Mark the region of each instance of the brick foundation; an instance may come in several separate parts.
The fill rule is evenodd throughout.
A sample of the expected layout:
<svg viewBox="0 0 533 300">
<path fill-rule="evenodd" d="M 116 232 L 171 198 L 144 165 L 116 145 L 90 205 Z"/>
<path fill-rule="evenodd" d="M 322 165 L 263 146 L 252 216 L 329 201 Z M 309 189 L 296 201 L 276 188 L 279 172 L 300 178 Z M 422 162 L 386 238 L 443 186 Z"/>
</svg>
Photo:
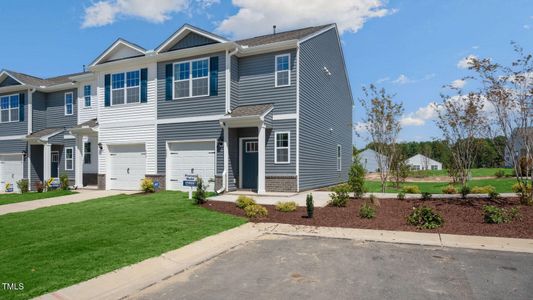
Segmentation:
<svg viewBox="0 0 533 300">
<path fill-rule="evenodd" d="M 150 179 L 154 182 L 159 182 L 159 191 L 166 190 L 166 177 L 165 175 L 161 175 L 159 174 L 155 175 L 149 174 L 151 175 L 146 174 L 145 177 L 146 178 Z"/>
<path fill-rule="evenodd" d="M 265 181 L 266 187 L 265 185 L 266 192 L 297 192 L 297 175 L 276 175 L 274 176 L 266 176 Z"/>
</svg>

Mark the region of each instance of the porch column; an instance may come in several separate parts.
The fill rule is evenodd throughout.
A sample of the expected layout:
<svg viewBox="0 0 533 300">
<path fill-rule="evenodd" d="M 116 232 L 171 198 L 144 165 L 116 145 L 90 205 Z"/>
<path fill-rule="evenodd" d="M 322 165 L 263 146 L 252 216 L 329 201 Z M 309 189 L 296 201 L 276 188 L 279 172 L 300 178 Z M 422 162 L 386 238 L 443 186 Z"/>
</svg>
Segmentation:
<svg viewBox="0 0 533 300">
<path fill-rule="evenodd" d="M 229 133 L 228 126 L 224 126 L 223 128 L 224 140 L 223 144 L 224 166 L 223 177 L 224 175 L 223 182 L 226 193 L 228 191 L 229 181 L 228 182 L 229 177 L 228 173 L 229 169 L 229 152 L 228 154 L 229 149 L 228 145 Z"/>
<path fill-rule="evenodd" d="M 266 136 L 265 132 L 266 130 L 266 126 L 264 122 L 258 127 L 258 183 L 257 194 L 264 194 L 266 190 L 265 189 L 265 175 L 266 141 Z"/>
<path fill-rule="evenodd" d="M 81 135 L 76 135 L 75 156 L 74 155 L 75 167 L 75 184 L 78 188 L 82 188 L 83 186 L 83 165 L 84 161 L 83 152 L 83 136 Z"/>
<path fill-rule="evenodd" d="M 47 143 L 43 145 L 44 150 L 43 153 L 43 181 L 49 180 L 51 177 L 51 144 Z"/>
</svg>

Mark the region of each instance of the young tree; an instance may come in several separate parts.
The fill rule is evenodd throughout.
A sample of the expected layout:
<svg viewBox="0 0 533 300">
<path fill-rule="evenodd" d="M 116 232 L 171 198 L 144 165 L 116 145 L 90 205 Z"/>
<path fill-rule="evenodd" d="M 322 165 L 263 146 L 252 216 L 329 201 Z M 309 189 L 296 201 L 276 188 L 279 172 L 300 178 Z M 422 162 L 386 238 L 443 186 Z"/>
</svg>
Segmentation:
<svg viewBox="0 0 533 300">
<path fill-rule="evenodd" d="M 448 95 L 441 95 L 443 102 L 437 109 L 438 115 L 436 122 L 437 127 L 441 130 L 446 143 L 450 149 L 452 161 L 451 163 L 454 170 L 462 185 L 465 186 L 469 178 L 470 171 L 475 161 L 479 146 L 477 138 L 483 135 L 486 128 L 484 112 L 483 111 L 484 104 L 483 99 L 479 93 L 473 93 L 463 94 L 461 89 L 450 86 L 448 86 L 454 93 L 452 96 Z"/>
<path fill-rule="evenodd" d="M 406 157 L 399 150 L 398 153 L 394 158 L 394 159 L 391 163 L 390 176 L 391 174 L 391 181 L 394 182 L 396 188 L 400 188 L 400 183 L 403 183 L 409 175 L 410 173 L 410 167 L 406 162 Z"/>
<path fill-rule="evenodd" d="M 492 137 L 503 136 L 504 147 L 497 149 L 505 152 L 500 154 L 511 164 L 515 171 L 517 183 L 524 187 L 520 193 L 522 201 L 528 204 L 533 204 L 533 195 L 529 187 L 533 178 L 531 163 L 521 164 L 521 160 L 528 162 L 533 160 L 533 54 L 525 53 L 523 49 L 514 43 L 512 43 L 518 58 L 508 66 L 500 65 L 487 58 L 478 59 L 474 58 L 470 62 L 470 69 L 474 71 L 475 77 L 482 84 L 481 93 L 486 99 L 490 106 L 491 112 L 489 116 L 489 132 Z"/>
<path fill-rule="evenodd" d="M 359 99 L 361 105 L 365 111 L 365 116 L 363 119 L 364 127 L 368 133 L 377 153 L 376 158 L 379 170 L 381 183 L 381 188 L 382 192 L 386 192 L 386 185 L 388 177 L 388 173 L 391 168 L 391 164 L 398 152 L 397 142 L 399 133 L 401 129 L 400 118 L 403 113 L 403 107 L 402 103 L 394 103 L 392 95 L 388 94 L 384 89 L 378 89 L 374 84 L 367 87 L 363 87 L 363 91 L 364 97 Z"/>
</svg>

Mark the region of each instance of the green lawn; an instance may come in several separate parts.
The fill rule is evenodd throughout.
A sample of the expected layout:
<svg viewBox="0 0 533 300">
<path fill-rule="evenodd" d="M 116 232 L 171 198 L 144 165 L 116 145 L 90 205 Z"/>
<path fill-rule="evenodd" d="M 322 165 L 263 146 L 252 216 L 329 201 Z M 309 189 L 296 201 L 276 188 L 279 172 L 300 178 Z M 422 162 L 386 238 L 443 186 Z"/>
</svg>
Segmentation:
<svg viewBox="0 0 533 300">
<path fill-rule="evenodd" d="M 516 179 L 512 178 L 504 178 L 500 179 L 488 179 L 472 180 L 468 183 L 470 187 L 479 186 L 491 185 L 495 187 L 497 192 L 502 193 L 507 193 L 512 192 L 511 186 L 516 183 Z M 449 184 L 445 182 L 407 182 L 401 185 L 416 185 L 420 188 L 421 192 L 427 192 L 435 194 L 438 193 L 442 193 L 442 188 Z M 381 192 L 381 183 L 378 181 L 366 181 L 365 186 L 369 192 Z M 390 182 L 388 185 L 387 192 L 394 193 L 400 192 L 399 190 L 394 188 Z M 459 185 L 455 186 L 459 189 Z"/>
<path fill-rule="evenodd" d="M 511 175 L 512 173 L 512 169 L 508 168 L 477 168 L 471 170 L 472 177 L 479 177 L 494 176 L 495 172 L 499 170 L 503 170 L 507 175 Z M 418 173 L 421 177 L 436 176 L 447 176 L 448 174 L 446 169 L 442 169 L 444 170 L 431 170 L 417 171 L 413 171 L 413 176 Z"/>
<path fill-rule="evenodd" d="M 0 205 L 8 204 L 27 201 L 37 200 L 55 197 L 73 194 L 77 192 L 59 190 L 55 190 L 47 192 L 39 193 L 35 192 L 31 192 L 23 194 L 0 194 Z"/>
<path fill-rule="evenodd" d="M 32 211 L 0 216 L 0 227 L 2 231 L 0 246 L 0 272 L 3 282 L 23 282 L 24 292 L 0 290 L 0 299 L 24 299 L 36 296 L 62 288 L 146 259 L 183 246 L 195 241 L 240 225 L 247 221 L 244 219 L 208 210 L 192 204 L 186 193 L 174 192 L 161 192 L 156 194 L 120 195 L 78 203 L 45 208 Z"/>
</svg>

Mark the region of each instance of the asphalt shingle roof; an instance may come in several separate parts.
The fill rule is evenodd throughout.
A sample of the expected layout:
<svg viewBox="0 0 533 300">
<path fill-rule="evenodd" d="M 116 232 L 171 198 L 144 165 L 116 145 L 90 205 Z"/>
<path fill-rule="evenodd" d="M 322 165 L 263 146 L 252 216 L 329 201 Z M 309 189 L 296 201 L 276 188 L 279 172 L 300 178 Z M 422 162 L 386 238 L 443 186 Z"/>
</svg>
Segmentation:
<svg viewBox="0 0 533 300">
<path fill-rule="evenodd" d="M 273 107 L 273 104 L 261 104 L 259 105 L 249 105 L 236 107 L 229 115 L 232 117 L 236 117 L 255 116 L 260 116 L 262 115 Z"/>
<path fill-rule="evenodd" d="M 58 134 L 64 131 L 66 129 L 62 128 L 54 127 L 56 128 L 48 128 L 37 131 L 27 135 L 27 138 L 33 139 L 37 139 L 56 133 L 54 134 Z"/>
<path fill-rule="evenodd" d="M 47 86 L 45 87 L 52 86 L 72 82 L 69 77 L 86 73 L 84 72 L 69 74 L 53 77 L 45 78 L 41 78 L 34 76 L 14 71 L 6 70 L 7 73 L 12 76 L 19 81 L 25 84 L 35 86 Z"/>
<path fill-rule="evenodd" d="M 267 44 L 297 39 L 301 39 L 332 25 L 333 24 L 326 24 L 328 25 L 317 26 L 288 31 L 272 34 L 254 37 L 246 39 L 236 41 L 236 43 L 245 46 L 252 47 Z"/>
<path fill-rule="evenodd" d="M 77 125 L 70 129 L 78 129 L 86 127 L 92 128 L 98 125 L 97 119 L 95 118 L 93 119 L 91 119 L 83 123 Z"/>
</svg>

